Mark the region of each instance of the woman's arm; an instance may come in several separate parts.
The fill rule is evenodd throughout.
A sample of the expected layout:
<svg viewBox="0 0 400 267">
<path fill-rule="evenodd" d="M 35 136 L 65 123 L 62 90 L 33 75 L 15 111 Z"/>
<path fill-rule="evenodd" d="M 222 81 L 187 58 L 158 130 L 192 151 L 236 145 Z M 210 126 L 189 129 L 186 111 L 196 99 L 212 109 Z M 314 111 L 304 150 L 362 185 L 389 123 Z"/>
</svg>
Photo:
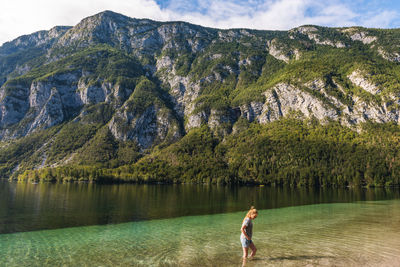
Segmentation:
<svg viewBox="0 0 400 267">
<path fill-rule="evenodd" d="M 247 229 L 247 225 L 243 225 L 241 228 L 241 231 L 247 240 L 251 240 L 250 239 L 245 230 L 246 227 Z"/>
</svg>

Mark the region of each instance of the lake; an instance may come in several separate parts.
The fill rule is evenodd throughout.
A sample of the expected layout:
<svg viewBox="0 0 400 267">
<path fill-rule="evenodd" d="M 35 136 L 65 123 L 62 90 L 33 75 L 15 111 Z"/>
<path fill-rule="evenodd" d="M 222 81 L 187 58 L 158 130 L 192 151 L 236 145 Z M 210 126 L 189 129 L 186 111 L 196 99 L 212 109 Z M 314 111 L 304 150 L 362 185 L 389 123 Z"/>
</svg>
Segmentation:
<svg viewBox="0 0 400 267">
<path fill-rule="evenodd" d="M 248 261 L 246 266 L 305 266 L 309 265 L 332 266 L 400 266 L 400 189 L 301 189 L 262 187 L 241 187 L 194 185 L 101 185 L 80 183 L 54 184 L 11 183 L 0 180 L 0 266 L 206 266 L 241 266 L 241 246 L 239 240 L 241 221 L 250 205 L 255 205 L 259 210 L 259 215 L 254 224 L 254 241 L 259 250 L 255 260 Z"/>
</svg>

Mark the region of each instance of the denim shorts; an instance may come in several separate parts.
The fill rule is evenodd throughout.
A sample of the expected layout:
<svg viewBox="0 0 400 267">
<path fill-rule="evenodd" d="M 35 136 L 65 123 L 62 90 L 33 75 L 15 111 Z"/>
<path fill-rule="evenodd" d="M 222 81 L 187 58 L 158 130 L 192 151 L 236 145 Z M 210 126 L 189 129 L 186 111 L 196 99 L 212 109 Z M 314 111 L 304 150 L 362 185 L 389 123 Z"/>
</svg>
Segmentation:
<svg viewBox="0 0 400 267">
<path fill-rule="evenodd" d="M 241 236 L 240 240 L 243 248 L 244 246 L 245 248 L 249 247 L 252 242 L 252 240 L 247 240 L 249 239 L 243 238 Z"/>
</svg>

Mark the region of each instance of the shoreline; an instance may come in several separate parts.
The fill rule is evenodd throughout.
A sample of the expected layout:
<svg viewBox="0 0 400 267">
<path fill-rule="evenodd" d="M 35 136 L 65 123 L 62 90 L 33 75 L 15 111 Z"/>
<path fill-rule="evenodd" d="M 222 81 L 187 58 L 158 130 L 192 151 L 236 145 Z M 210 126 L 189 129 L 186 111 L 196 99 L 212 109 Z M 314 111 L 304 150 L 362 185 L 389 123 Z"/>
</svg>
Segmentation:
<svg viewBox="0 0 400 267">
<path fill-rule="evenodd" d="M 321 185 L 322 186 L 308 185 L 295 185 L 279 184 L 279 185 L 267 183 L 249 182 L 238 182 L 234 183 L 218 182 L 193 182 L 171 181 L 136 181 L 120 179 L 112 179 L 105 181 L 100 181 L 77 179 L 59 179 L 45 180 L 41 179 L 37 180 L 24 180 L 13 178 L 0 177 L 0 181 L 7 181 L 11 183 L 16 183 L 47 184 L 63 184 L 74 183 L 83 184 L 112 185 L 123 184 L 146 185 L 202 185 L 207 186 L 211 185 L 226 186 L 236 186 L 259 187 L 282 188 L 307 188 L 314 189 L 318 188 L 325 189 L 323 188 L 336 189 L 367 189 L 371 188 L 390 189 L 400 189 L 400 185 L 387 185 L 382 186 L 378 185 L 346 186 L 331 185 L 327 186 Z"/>
</svg>

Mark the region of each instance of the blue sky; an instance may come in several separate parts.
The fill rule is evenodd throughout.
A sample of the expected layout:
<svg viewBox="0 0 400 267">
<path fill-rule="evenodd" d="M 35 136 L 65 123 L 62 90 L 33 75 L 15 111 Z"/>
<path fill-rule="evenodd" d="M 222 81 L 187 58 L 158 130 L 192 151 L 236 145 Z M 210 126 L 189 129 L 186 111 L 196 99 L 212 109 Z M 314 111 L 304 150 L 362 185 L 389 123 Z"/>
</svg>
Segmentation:
<svg viewBox="0 0 400 267">
<path fill-rule="evenodd" d="M 191 1 L 177 0 L 34 0 L 2 0 L 2 7 L 0 11 L 0 44 L 13 39 L 21 35 L 41 30 L 47 30 L 56 25 L 76 25 L 81 19 L 105 10 L 111 10 L 131 17 L 152 19 L 162 21 L 181 20 L 209 27 L 224 28 L 247 28 L 271 30 L 287 30 L 301 25 L 310 24 L 335 27 L 352 26 L 360 26 L 380 28 L 400 28 L 400 0 L 324 0 L 320 1 L 310 0 L 195 0 Z"/>
<path fill-rule="evenodd" d="M 355 0 L 351 1 L 347 0 L 339 1 L 331 1 L 310 1 L 311 5 L 319 2 L 322 3 L 341 3 L 348 6 L 357 12 L 357 10 L 362 11 L 359 13 L 366 13 L 369 11 L 373 12 L 380 9 L 389 9 L 394 10 L 399 9 L 400 5 L 400 1 L 390 0 Z M 156 0 L 155 2 L 162 8 L 170 8 L 181 11 L 185 12 L 189 12 L 195 10 L 204 13 L 207 11 L 207 5 L 204 5 L 204 3 L 208 3 L 213 1 L 195 0 L 191 1 L 175 0 Z M 232 2 L 242 6 L 247 7 L 261 6 L 265 3 L 272 2 L 274 1 L 256 0 L 226 0 L 222 2 Z M 315 14 L 315 10 L 310 9 L 309 15 Z"/>
<path fill-rule="evenodd" d="M 283 13 L 287 11 L 295 15 L 291 21 L 292 24 L 295 21 L 301 24 L 301 18 L 306 22 L 311 21 L 315 24 L 327 26 L 347 26 L 354 25 L 370 27 L 389 28 L 396 28 L 400 27 L 400 20 L 398 19 L 400 10 L 400 0 L 327 0 L 323 1 L 301 0 L 226 0 L 222 1 L 204 0 L 195 0 L 191 1 L 177 0 L 155 0 L 162 10 L 166 10 L 173 11 L 180 14 L 200 14 L 209 17 L 213 17 L 216 12 L 215 7 L 217 3 L 222 3 L 222 7 L 226 9 L 226 14 L 237 15 L 243 15 L 246 17 L 253 17 L 261 13 L 269 14 L 268 11 L 274 8 L 273 6 L 281 4 L 283 9 L 275 9 Z M 290 23 L 284 23 L 285 16 L 282 16 L 282 21 L 275 21 L 275 23 L 271 23 L 271 28 L 264 28 L 266 29 L 287 28 Z M 298 12 L 289 11 L 296 8 Z M 246 26 L 246 18 L 242 23 Z M 298 26 L 294 24 L 288 27 Z M 236 18 L 240 21 L 240 16 Z M 235 26 L 240 23 L 239 21 Z"/>
</svg>

